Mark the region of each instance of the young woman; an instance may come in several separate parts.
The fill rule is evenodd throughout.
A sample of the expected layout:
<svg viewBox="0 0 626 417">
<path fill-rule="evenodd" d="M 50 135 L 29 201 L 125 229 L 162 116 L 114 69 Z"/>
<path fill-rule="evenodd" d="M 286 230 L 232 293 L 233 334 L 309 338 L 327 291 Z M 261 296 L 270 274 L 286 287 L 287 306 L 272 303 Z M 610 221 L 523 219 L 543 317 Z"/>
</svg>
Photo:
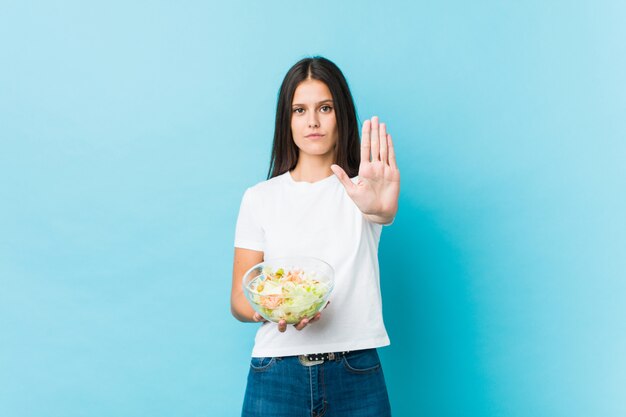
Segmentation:
<svg viewBox="0 0 626 417">
<path fill-rule="evenodd" d="M 384 124 L 375 117 L 363 123 L 361 144 L 354 102 L 344 76 L 335 64 L 321 56 L 300 60 L 286 74 L 279 93 L 273 147 L 268 179 L 249 188 L 244 192 L 236 227 L 231 306 L 232 315 L 243 322 L 263 322 L 256 335 L 242 412 L 242 416 L 323 416 L 389 416 L 390 407 L 383 373 L 376 348 L 390 344 L 383 322 L 378 260 L 378 245 L 383 225 L 391 224 L 397 211 L 400 181 L 392 140 Z M 249 268 L 263 260 L 289 256 L 312 256 L 328 262 L 335 269 L 335 286 L 326 309 L 309 320 L 305 319 L 294 325 L 267 322 L 251 308 L 242 291 L 242 276 Z"/>
</svg>

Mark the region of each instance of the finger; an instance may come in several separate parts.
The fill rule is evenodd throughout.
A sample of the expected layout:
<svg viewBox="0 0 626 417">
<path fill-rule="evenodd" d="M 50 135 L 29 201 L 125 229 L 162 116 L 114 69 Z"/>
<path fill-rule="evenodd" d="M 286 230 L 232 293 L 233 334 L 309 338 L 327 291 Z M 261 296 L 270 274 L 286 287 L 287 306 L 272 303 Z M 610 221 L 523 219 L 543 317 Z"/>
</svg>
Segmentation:
<svg viewBox="0 0 626 417">
<path fill-rule="evenodd" d="M 299 323 L 295 325 L 295 328 L 298 330 L 302 330 L 309 322 L 309 320 L 305 318 L 306 319 L 302 319 Z"/>
<path fill-rule="evenodd" d="M 263 321 L 263 322 L 267 321 L 266 319 L 261 316 L 258 312 L 255 312 L 253 316 L 253 320 L 256 322 L 260 322 Z"/>
<path fill-rule="evenodd" d="M 380 131 L 379 135 L 380 147 L 380 159 L 384 164 L 388 164 L 388 154 L 387 139 L 386 124 L 384 123 L 380 123 Z"/>
<path fill-rule="evenodd" d="M 389 164 L 391 168 L 396 169 L 397 169 L 396 159 L 395 154 L 394 146 L 393 145 L 392 138 L 390 134 L 388 134 L 387 137 L 388 150 L 389 158 Z"/>
<path fill-rule="evenodd" d="M 285 332 L 286 330 L 287 324 L 285 320 L 280 320 L 278 324 L 278 330 L 281 332 Z"/>
<path fill-rule="evenodd" d="M 309 322 L 309 324 L 319 320 L 321 316 L 321 314 L 319 311 Z"/>
<path fill-rule="evenodd" d="M 334 164 L 331 165 L 331 169 L 338 178 L 343 185 L 346 190 L 349 194 L 357 187 L 351 180 L 347 174 L 340 166 Z"/>
<path fill-rule="evenodd" d="M 365 120 L 362 127 L 361 148 L 361 162 L 370 162 L 370 146 L 371 148 L 370 135 L 371 125 L 370 120 Z"/>
<path fill-rule="evenodd" d="M 380 160 L 379 149 L 379 126 L 378 117 L 374 116 L 371 120 L 372 120 L 371 125 L 372 125 L 371 130 L 371 157 L 372 161 L 376 161 Z"/>
</svg>

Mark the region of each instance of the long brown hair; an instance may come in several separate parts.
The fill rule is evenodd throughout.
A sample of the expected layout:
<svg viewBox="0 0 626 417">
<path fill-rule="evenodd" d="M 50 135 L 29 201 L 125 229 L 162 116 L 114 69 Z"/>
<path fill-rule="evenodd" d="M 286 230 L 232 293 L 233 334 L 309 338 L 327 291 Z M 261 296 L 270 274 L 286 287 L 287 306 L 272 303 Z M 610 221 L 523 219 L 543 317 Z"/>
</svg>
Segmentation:
<svg viewBox="0 0 626 417">
<path fill-rule="evenodd" d="M 295 168 L 298 160 L 298 149 L 293 139 L 291 129 L 292 103 L 295 90 L 300 83 L 308 79 L 314 79 L 324 82 L 330 90 L 333 99 L 338 131 L 338 138 L 335 163 L 344 169 L 350 178 L 357 175 L 360 162 L 359 133 L 357 117 L 353 99 L 346 80 L 339 68 L 331 60 L 318 56 L 301 60 L 289 69 L 281 85 L 278 97 L 274 136 L 269 170 L 268 179 L 275 177 Z"/>
</svg>

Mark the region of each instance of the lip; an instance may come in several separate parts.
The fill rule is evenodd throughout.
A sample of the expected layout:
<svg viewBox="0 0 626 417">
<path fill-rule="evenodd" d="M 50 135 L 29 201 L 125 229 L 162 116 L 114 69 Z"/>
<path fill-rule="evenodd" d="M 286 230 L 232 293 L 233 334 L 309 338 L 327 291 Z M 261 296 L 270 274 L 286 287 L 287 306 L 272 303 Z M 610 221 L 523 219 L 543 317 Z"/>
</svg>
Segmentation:
<svg viewBox="0 0 626 417">
<path fill-rule="evenodd" d="M 325 136 L 323 134 L 313 133 L 315 134 L 311 134 L 304 136 L 307 138 L 317 138 Z"/>
</svg>

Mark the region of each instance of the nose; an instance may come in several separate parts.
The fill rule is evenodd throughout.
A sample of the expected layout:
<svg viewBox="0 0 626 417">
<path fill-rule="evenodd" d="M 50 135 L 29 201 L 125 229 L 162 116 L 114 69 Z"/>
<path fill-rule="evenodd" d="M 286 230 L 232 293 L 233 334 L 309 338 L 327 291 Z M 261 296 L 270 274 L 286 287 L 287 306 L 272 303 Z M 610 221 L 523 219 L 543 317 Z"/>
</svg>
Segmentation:
<svg viewBox="0 0 626 417">
<path fill-rule="evenodd" d="M 308 124 L 309 128 L 315 128 L 319 127 L 319 122 L 316 116 L 314 115 L 313 115 L 309 117 Z"/>
</svg>

